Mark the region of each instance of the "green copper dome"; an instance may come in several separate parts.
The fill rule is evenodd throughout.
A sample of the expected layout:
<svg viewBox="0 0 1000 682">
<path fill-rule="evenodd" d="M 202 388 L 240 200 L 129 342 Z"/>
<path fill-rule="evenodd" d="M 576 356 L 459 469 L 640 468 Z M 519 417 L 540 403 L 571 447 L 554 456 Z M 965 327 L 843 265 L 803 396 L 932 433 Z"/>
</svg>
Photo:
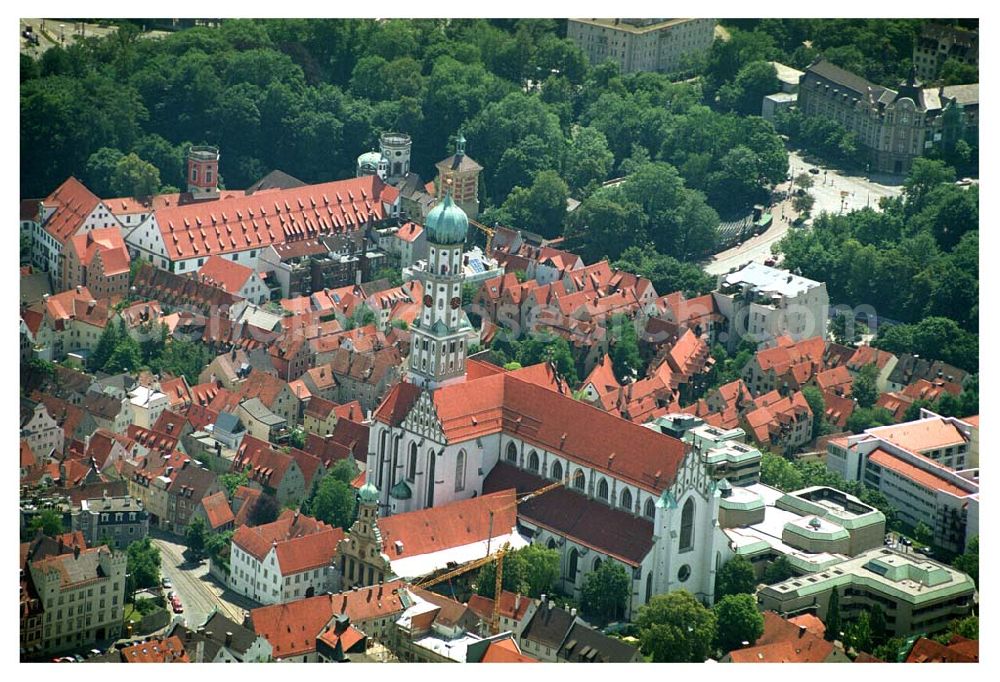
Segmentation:
<svg viewBox="0 0 1000 682">
<path fill-rule="evenodd" d="M 435 244 L 461 244 L 465 242 L 469 225 L 468 218 L 463 210 L 455 204 L 448 191 L 442 201 L 433 208 L 426 217 L 424 226 L 427 231 L 428 242 Z"/>
<path fill-rule="evenodd" d="M 361 502 L 370 503 L 374 503 L 378 501 L 378 490 L 372 483 L 367 483 L 359 490 L 359 497 Z"/>
</svg>

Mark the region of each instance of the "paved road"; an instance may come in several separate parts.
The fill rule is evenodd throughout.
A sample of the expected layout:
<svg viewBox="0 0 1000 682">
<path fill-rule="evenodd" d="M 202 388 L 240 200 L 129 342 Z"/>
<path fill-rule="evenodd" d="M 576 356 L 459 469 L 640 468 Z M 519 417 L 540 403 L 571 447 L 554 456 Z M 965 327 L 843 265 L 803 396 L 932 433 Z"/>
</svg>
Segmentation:
<svg viewBox="0 0 1000 682">
<path fill-rule="evenodd" d="M 179 595 L 184 611 L 183 615 L 188 625 L 194 627 L 202 624 L 214 608 L 238 623 L 242 623 L 244 610 L 259 606 L 254 603 L 239 597 L 217 583 L 213 577 L 208 574 L 208 561 L 195 565 L 186 561 L 183 555 L 185 545 L 159 534 L 152 540 L 161 550 L 161 573 L 173 583 L 172 589 Z"/>
<path fill-rule="evenodd" d="M 869 206 L 879 211 L 878 202 L 881 197 L 899 196 L 902 185 L 883 184 L 864 177 L 843 175 L 836 170 L 822 169 L 820 174 L 810 174 L 816 184 L 808 191 L 816 200 L 811 215 L 816 216 L 823 212 L 834 213 L 848 212 Z M 751 261 L 763 262 L 771 256 L 772 246 L 782 239 L 790 228 L 790 222 L 784 221 L 785 216 L 793 222 L 797 214 L 792 207 L 789 199 L 771 208 L 774 221 L 768 231 L 728 250 L 715 255 L 704 268 L 705 272 L 712 275 L 718 275 Z M 789 172 L 792 178 L 816 166 L 805 161 L 799 153 L 791 151 L 789 155 Z M 791 182 L 785 182 L 775 189 L 792 193 Z M 847 196 L 842 196 L 841 192 L 847 192 Z"/>
<path fill-rule="evenodd" d="M 820 167 L 820 174 L 810 174 L 815 184 L 810 191 L 816 202 L 811 214 L 818 215 L 822 212 L 835 213 L 844 213 L 862 209 L 867 206 L 880 211 L 878 204 L 880 198 L 898 196 L 902 190 L 901 179 L 893 180 L 887 177 L 880 177 L 881 182 L 859 175 L 845 175 L 835 170 Z M 789 171 L 793 178 L 817 166 L 804 160 L 798 152 L 790 151 L 789 156 Z"/>
</svg>

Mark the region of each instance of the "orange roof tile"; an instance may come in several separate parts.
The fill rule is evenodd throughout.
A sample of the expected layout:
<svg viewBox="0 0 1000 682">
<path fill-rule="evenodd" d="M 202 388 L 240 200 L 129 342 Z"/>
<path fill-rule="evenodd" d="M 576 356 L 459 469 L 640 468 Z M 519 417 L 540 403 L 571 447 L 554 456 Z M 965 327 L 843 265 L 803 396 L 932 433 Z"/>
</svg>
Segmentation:
<svg viewBox="0 0 1000 682">
<path fill-rule="evenodd" d="M 941 418 L 936 417 L 914 421 L 896 425 L 873 428 L 869 430 L 871 434 L 912 452 L 921 453 L 931 450 L 965 443 L 966 439 L 964 435 L 954 424 Z"/>
<path fill-rule="evenodd" d="M 241 289 L 255 272 L 250 268 L 216 254 L 213 254 L 207 259 L 202 267 L 197 272 L 198 281 L 221 288 L 231 294 L 238 295 Z"/>
<path fill-rule="evenodd" d="M 63 244 L 79 230 L 85 220 L 101 202 L 99 198 L 74 177 L 70 177 L 65 181 L 51 194 L 43 200 L 43 205 L 47 208 L 55 208 L 55 212 L 44 222 L 44 228 L 54 239 Z"/>
<path fill-rule="evenodd" d="M 253 630 L 267 639 L 272 645 L 274 659 L 303 655 L 315 651 L 317 637 L 334 616 L 346 613 L 354 624 L 363 629 L 365 621 L 375 618 L 391 617 L 402 613 L 403 607 L 399 593 L 404 586 L 403 581 L 391 581 L 386 584 L 333 595 L 322 595 L 282 604 L 253 609 L 250 614 Z"/>
<path fill-rule="evenodd" d="M 179 636 L 175 635 L 161 640 L 152 640 L 121 649 L 122 661 L 129 663 L 191 663 L 189 657 Z"/>
<path fill-rule="evenodd" d="M 942 476 L 938 476 L 931 472 L 920 468 L 893 455 L 877 447 L 869 456 L 869 461 L 891 470 L 923 487 L 951 494 L 957 497 L 968 497 L 971 493 L 962 489 Z"/>
<path fill-rule="evenodd" d="M 194 202 L 156 208 L 155 213 L 169 259 L 174 260 L 226 253 L 254 248 L 260 249 L 272 244 L 315 238 L 321 235 L 359 230 L 373 221 L 382 221 L 386 216 L 385 202 L 392 203 L 399 194 L 375 175 L 323 183 L 256 193 L 228 195 L 215 200 Z"/>
<path fill-rule="evenodd" d="M 516 524 L 515 490 L 507 490 L 437 507 L 394 515 L 378 520 L 383 542 L 383 550 L 392 560 L 421 555 L 482 541 L 488 538 L 490 526 L 490 512 L 493 512 L 493 537 L 508 535 Z M 402 542 L 402 549 L 397 549 L 396 541 Z"/>
<path fill-rule="evenodd" d="M 486 651 L 481 661 L 483 663 L 510 663 L 533 662 L 539 662 L 537 659 L 523 654 L 519 651 L 515 643 L 510 639 L 491 642 L 488 646 Z"/>
<path fill-rule="evenodd" d="M 968 640 L 958 637 L 960 641 L 945 645 L 930 639 L 922 637 L 917 640 L 906 659 L 905 663 L 936 663 L 940 662 L 953 663 L 966 663 L 978 662 L 978 640 Z"/>
<path fill-rule="evenodd" d="M 229 523 L 233 522 L 235 518 L 228 502 L 225 492 L 220 491 L 203 498 L 200 503 L 204 509 L 207 516 L 210 530 L 215 530 Z"/>
</svg>

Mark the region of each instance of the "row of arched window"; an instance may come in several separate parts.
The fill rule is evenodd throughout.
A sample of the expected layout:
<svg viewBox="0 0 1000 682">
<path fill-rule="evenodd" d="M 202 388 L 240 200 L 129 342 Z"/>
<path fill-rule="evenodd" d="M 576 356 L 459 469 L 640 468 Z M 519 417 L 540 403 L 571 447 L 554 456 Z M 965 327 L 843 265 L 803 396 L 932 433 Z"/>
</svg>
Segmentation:
<svg viewBox="0 0 1000 682">
<path fill-rule="evenodd" d="M 597 486 L 596 497 L 613 507 L 618 507 L 630 513 L 634 513 L 634 499 L 631 490 L 627 487 L 622 490 L 617 500 L 611 500 L 609 485 L 607 479 L 602 477 Z M 582 469 L 577 469 L 572 478 L 571 484 L 573 488 L 581 492 L 586 492 L 586 475 Z M 527 460 L 527 468 L 531 473 L 540 474 L 540 460 L 537 452 L 533 449 L 529 454 Z M 507 462 L 516 466 L 518 457 L 517 447 L 514 442 L 508 442 L 505 458 Z M 652 521 L 655 515 L 655 503 L 653 497 L 648 497 L 645 502 L 643 508 L 643 515 Z M 563 479 L 564 475 L 562 463 L 556 459 L 552 465 L 550 478 L 557 480 Z"/>
</svg>

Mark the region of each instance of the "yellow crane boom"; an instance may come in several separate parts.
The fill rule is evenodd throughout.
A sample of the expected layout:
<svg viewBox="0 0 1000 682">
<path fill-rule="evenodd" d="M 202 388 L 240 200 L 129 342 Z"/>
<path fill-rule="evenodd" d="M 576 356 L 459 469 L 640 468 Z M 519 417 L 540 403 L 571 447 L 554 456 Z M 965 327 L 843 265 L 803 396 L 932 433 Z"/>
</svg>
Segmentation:
<svg viewBox="0 0 1000 682">
<path fill-rule="evenodd" d="M 486 235 L 486 242 L 485 255 L 490 255 L 493 236 L 495 235 L 495 230 L 480 223 L 474 220 L 470 219 L 469 224 L 475 227 Z"/>
<path fill-rule="evenodd" d="M 490 511 L 487 553 L 485 557 L 470 561 L 446 573 L 414 584 L 414 587 L 426 589 L 483 566 L 496 560 L 494 604 L 491 622 L 491 633 L 496 634 L 499 629 L 500 598 L 502 593 L 503 559 L 505 554 L 510 551 L 510 544 L 506 543 L 494 553 L 490 554 L 490 543 L 492 539 L 494 512 L 503 511 L 546 493 L 556 488 L 566 485 L 567 480 L 551 483 L 521 497 L 499 509 Z"/>
</svg>

